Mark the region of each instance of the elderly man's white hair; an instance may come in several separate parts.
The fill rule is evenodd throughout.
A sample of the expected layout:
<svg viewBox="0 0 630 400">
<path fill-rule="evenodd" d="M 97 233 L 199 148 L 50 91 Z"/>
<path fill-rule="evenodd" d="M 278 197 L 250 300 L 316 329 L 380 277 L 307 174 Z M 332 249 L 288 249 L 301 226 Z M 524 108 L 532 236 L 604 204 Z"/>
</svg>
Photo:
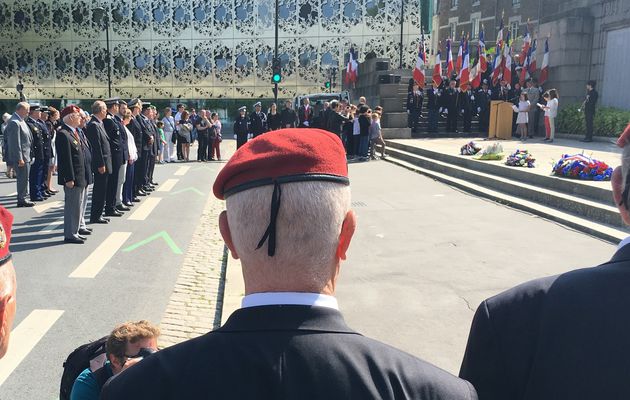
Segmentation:
<svg viewBox="0 0 630 400">
<path fill-rule="evenodd" d="M 267 242 L 258 251 L 256 248 L 270 221 L 270 207 L 273 189 L 272 185 L 255 188 L 229 196 L 226 200 L 228 221 L 234 246 L 248 275 L 257 281 L 265 281 L 267 285 L 280 289 L 290 289 L 284 284 L 300 283 L 304 290 L 317 291 L 321 290 L 331 278 L 334 270 L 336 253 L 343 221 L 350 208 L 350 187 L 336 183 L 312 181 L 283 184 L 281 203 L 277 220 L 276 245 L 276 254 L 272 257 L 267 256 Z"/>
</svg>

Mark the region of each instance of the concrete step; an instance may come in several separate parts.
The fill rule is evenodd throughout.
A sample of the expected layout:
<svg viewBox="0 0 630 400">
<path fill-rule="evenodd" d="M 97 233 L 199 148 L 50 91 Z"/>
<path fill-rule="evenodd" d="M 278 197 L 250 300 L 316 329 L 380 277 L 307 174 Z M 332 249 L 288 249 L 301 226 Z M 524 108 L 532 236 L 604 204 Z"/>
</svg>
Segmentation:
<svg viewBox="0 0 630 400">
<path fill-rule="evenodd" d="M 492 200 L 497 202 L 544 218 L 561 224 L 573 229 L 586 233 L 615 244 L 627 237 L 630 231 L 619 226 L 621 224 L 611 225 L 590 219 L 590 215 L 578 214 L 550 206 L 548 203 L 530 200 L 517 194 L 512 194 L 502 190 L 498 190 L 469 180 L 470 175 L 463 177 L 453 176 L 453 170 L 445 168 L 444 172 L 436 170 L 436 166 L 429 159 L 424 163 L 431 168 L 425 168 L 419 160 L 424 157 L 390 147 L 387 152 L 389 156 L 386 160 L 390 162 L 472 194 Z M 605 213 L 611 212 L 611 207 L 591 202 L 589 203 Z M 526 186 L 521 186 L 521 192 L 529 190 Z M 579 198 L 574 198 L 567 201 L 580 202 Z M 561 197 L 552 193 L 547 192 L 550 196 Z M 487 174 L 485 178 L 493 178 Z M 457 172 L 461 168 L 455 168 Z M 440 165 L 446 164 L 437 162 Z"/>
<path fill-rule="evenodd" d="M 542 175 L 529 172 L 524 169 L 505 166 L 503 163 L 482 161 L 476 160 L 471 157 L 462 156 L 458 154 L 458 149 L 453 149 L 453 154 L 447 154 L 413 145 L 402 141 L 390 141 L 387 146 L 418 155 L 430 159 L 465 168 L 471 170 L 505 178 L 561 193 L 582 198 L 614 207 L 610 185 L 595 186 L 583 183 L 579 181 L 548 175 Z"/>
</svg>

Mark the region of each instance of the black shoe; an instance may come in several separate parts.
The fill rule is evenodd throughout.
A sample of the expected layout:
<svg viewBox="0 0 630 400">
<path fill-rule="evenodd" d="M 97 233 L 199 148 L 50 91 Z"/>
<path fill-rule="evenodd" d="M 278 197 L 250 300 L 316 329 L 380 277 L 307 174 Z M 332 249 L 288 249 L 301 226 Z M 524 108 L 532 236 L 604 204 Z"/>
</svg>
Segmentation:
<svg viewBox="0 0 630 400">
<path fill-rule="evenodd" d="M 586 138 L 582 140 L 580 141 L 582 142 L 593 142 L 593 140 L 591 139 Z"/>
<path fill-rule="evenodd" d="M 123 206 L 128 207 L 129 207 L 129 208 L 134 206 L 135 205 L 131 202 L 123 202 Z"/>
<path fill-rule="evenodd" d="M 146 186 L 145 187 L 144 185 L 143 190 L 148 193 L 150 192 L 153 192 L 154 190 L 154 188 L 148 185 Z"/>
<path fill-rule="evenodd" d="M 32 207 L 36 204 L 33 202 L 29 201 L 25 201 L 23 202 L 19 202 L 17 203 L 17 207 Z"/>
<path fill-rule="evenodd" d="M 120 217 L 124 214 L 114 209 L 111 210 L 107 210 L 105 213 L 105 216 L 110 217 Z"/>
<path fill-rule="evenodd" d="M 74 238 L 64 238 L 64 243 L 79 244 L 84 244 L 84 240 L 79 239 L 81 238 L 76 238 L 72 237 Z"/>
<path fill-rule="evenodd" d="M 79 234 L 84 235 L 89 235 L 94 231 L 90 228 L 86 227 L 84 228 L 80 228 L 79 230 Z"/>
<path fill-rule="evenodd" d="M 34 202 L 41 202 L 45 200 L 43 197 L 34 197 L 36 198 L 31 198 L 31 201 Z"/>
<path fill-rule="evenodd" d="M 86 241 L 87 239 L 88 238 L 80 234 L 78 234 L 77 237 L 83 241 Z"/>
<path fill-rule="evenodd" d="M 150 184 L 154 186 L 156 186 L 160 185 L 156 182 L 152 182 L 154 181 L 150 182 Z"/>
<path fill-rule="evenodd" d="M 142 201 L 137 197 L 135 197 L 131 200 L 134 202 L 138 202 Z"/>
<path fill-rule="evenodd" d="M 138 190 L 136 194 L 136 196 L 147 196 L 147 193 L 143 190 Z"/>
<path fill-rule="evenodd" d="M 121 204 L 116 206 L 116 210 L 120 211 L 118 212 L 129 211 L 130 209 L 130 208 L 126 206 Z"/>
<path fill-rule="evenodd" d="M 90 223 L 93 224 L 106 224 L 110 221 L 109 220 L 101 217 L 101 218 L 96 219 L 94 220 L 90 220 Z"/>
</svg>

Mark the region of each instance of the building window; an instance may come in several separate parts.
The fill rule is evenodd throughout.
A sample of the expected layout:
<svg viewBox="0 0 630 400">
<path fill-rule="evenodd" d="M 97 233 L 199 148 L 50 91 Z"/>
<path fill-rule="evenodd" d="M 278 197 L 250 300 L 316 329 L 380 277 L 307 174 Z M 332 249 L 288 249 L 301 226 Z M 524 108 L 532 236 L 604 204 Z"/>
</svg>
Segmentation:
<svg viewBox="0 0 630 400">
<path fill-rule="evenodd" d="M 451 0 L 451 7 L 452 9 L 457 8 L 459 1 L 460 0 Z"/>
<path fill-rule="evenodd" d="M 451 22 L 449 25 L 449 37 L 452 39 L 456 37 L 457 23 L 455 22 Z"/>
<path fill-rule="evenodd" d="M 472 39 L 477 39 L 479 35 L 479 18 L 475 17 L 471 18 L 471 23 Z"/>
<path fill-rule="evenodd" d="M 479 6 L 480 4 L 480 0 L 472 0 L 472 6 Z"/>
<path fill-rule="evenodd" d="M 510 30 L 511 40 L 515 40 L 517 37 L 519 29 L 519 22 L 517 21 L 515 21 L 510 23 Z"/>
<path fill-rule="evenodd" d="M 515 7 L 520 6 L 521 1 L 519 0 L 512 0 L 512 4 L 514 8 Z"/>
<path fill-rule="evenodd" d="M 433 0 L 433 15 L 438 15 L 439 13 L 439 0 Z"/>
</svg>

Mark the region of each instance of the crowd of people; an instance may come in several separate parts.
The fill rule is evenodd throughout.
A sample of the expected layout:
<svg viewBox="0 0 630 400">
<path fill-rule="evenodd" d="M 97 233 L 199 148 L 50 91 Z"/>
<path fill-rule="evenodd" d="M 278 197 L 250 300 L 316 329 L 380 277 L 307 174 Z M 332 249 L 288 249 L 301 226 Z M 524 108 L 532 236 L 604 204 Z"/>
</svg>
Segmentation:
<svg viewBox="0 0 630 400">
<path fill-rule="evenodd" d="M 466 87 L 462 88 L 458 79 L 454 76 L 450 79 L 443 77 L 440 82 L 433 81 L 431 87 L 425 90 L 412 79 L 409 82 L 406 105 L 408 116 L 408 127 L 415 133 L 419 134 L 425 95 L 428 114 L 427 120 L 428 124 L 427 133 L 438 133 L 438 123 L 440 118 L 446 119 L 446 132 L 459 134 L 460 122 L 464 133 L 471 133 L 473 118 L 477 116 L 479 124 L 479 132 L 487 134 L 489 129 L 491 101 L 504 101 L 514 104 L 515 112 L 513 120 L 512 133 L 523 141 L 539 136 L 539 127 L 542 115 L 545 130 L 544 141 L 553 142 L 556 128 L 555 120 L 558 114 L 559 94 L 557 89 L 544 90 L 535 78 L 528 78 L 523 88 L 519 82 L 509 83 L 503 79 L 493 86 L 491 78 L 483 79 L 480 87 L 476 89 Z M 583 142 L 591 142 L 593 138 L 593 123 L 598 97 L 595 81 L 589 80 L 586 85 L 586 95 L 582 107 L 586 124 L 586 135 Z"/>
<path fill-rule="evenodd" d="M 383 111 L 382 106 L 376 106 L 373 111 L 368 105 L 365 97 L 360 97 L 358 105 L 351 104 L 345 99 L 322 102 L 320 109 L 316 110 L 310 103 L 310 99 L 306 97 L 302 101 L 297 113 L 293 110 L 291 101 L 287 100 L 281 113 L 277 113 L 277 105 L 272 103 L 267 113 L 262 111 L 262 104 L 258 101 L 254 106 L 254 111 L 247 115 L 247 107 L 239 107 L 239 114 L 234 123 L 234 137 L 237 141 L 237 148 L 241 147 L 249 140 L 257 137 L 266 132 L 277 130 L 283 128 L 316 128 L 326 130 L 336 135 L 342 140 L 348 160 L 363 161 L 376 160 L 376 145 L 380 146 L 381 158 L 385 157 L 385 143 L 380 122 Z"/>
<path fill-rule="evenodd" d="M 621 242 L 611 261 L 594 268 L 582 269 L 528 282 L 483 301 L 475 314 L 458 378 L 407 353 L 358 334 L 346 325 L 334 294 L 340 277 L 341 262 L 345 260 L 358 223 L 351 202 L 346 149 L 338 135 L 320 130 L 292 128 L 262 135 L 241 146 L 218 174 L 212 189 L 217 198 L 226 202 L 226 210 L 219 213 L 219 230 L 230 253 L 241 261 L 245 292 L 241 308 L 233 313 L 221 328 L 158 352 L 159 329 L 146 321 L 126 322 L 99 341 L 82 346 L 69 355 L 64 367 L 69 379 L 62 382 L 62 400 L 197 399 L 212 397 L 236 399 L 468 399 L 609 399 L 630 397 L 627 373 L 630 362 L 630 347 L 625 345 L 630 328 L 628 283 L 630 271 L 630 237 Z M 0 358 L 6 353 L 15 309 L 16 284 L 10 249 L 12 215 L 0 206 Z M 630 128 L 617 142 L 623 148 L 622 163 L 612 174 L 612 192 L 623 222 L 630 225 Z M 58 154 L 67 140 L 71 149 L 83 146 L 78 130 L 82 120 L 81 110 L 73 106 L 61 112 L 62 127 L 56 133 L 67 138 L 56 142 Z M 105 118 L 104 102 L 94 102 L 92 125 Z M 100 355 L 98 367 L 89 366 Z M 75 150 L 76 160 L 82 157 L 80 150 Z"/>
<path fill-rule="evenodd" d="M 90 113 L 72 104 L 62 110 L 24 102 L 18 103 L 12 116 L 5 115 L 3 127 L 3 155 L 7 165 L 7 176 L 17 179 L 17 207 L 31 207 L 59 192 L 53 185 L 53 175 L 56 174 L 58 183 L 64 189 L 64 243 L 83 244 L 93 230 L 86 224 L 107 224 L 110 217 L 120 217 L 143 197 L 155 190 L 154 172 L 156 163 L 189 161 L 190 145 L 195 139 L 199 141 L 197 161 L 220 160 L 221 124 L 217 114 L 204 110 L 197 114 L 194 109 L 187 111 L 184 104 L 179 104 L 175 117 L 169 107 L 165 108 L 161 119 L 155 106 L 136 98 L 126 102 L 118 98 L 94 101 Z M 92 186 L 89 221 L 87 217 L 88 193 Z"/>
</svg>

